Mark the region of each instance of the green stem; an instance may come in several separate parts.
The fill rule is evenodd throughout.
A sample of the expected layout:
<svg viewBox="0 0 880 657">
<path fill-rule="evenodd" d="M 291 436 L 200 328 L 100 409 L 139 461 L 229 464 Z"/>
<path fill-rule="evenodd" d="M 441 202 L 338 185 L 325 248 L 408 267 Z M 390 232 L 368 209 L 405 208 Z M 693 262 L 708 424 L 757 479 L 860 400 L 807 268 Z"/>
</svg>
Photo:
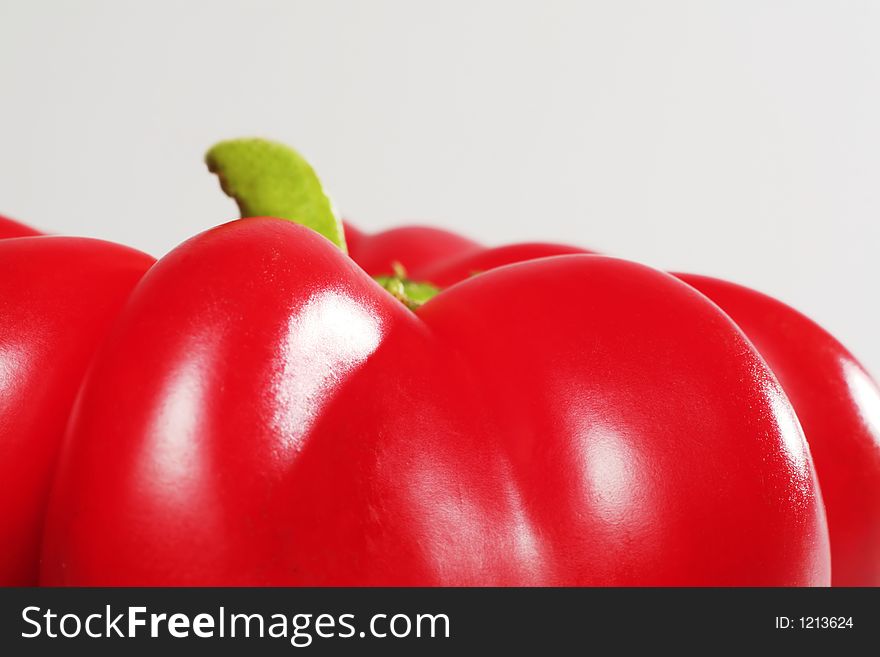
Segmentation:
<svg viewBox="0 0 880 657">
<path fill-rule="evenodd" d="M 342 222 L 315 172 L 305 159 L 294 150 L 284 145 L 262 139 L 252 138 L 223 141 L 211 148 L 206 155 L 206 162 L 210 171 L 218 175 L 223 191 L 237 202 L 242 217 L 268 216 L 283 219 L 309 227 L 327 238 L 343 251 L 347 252 Z M 427 283 L 411 281 L 400 263 L 394 263 L 394 275 L 373 277 L 381 286 L 411 309 L 415 310 L 439 292 L 439 288 Z"/>
<path fill-rule="evenodd" d="M 305 159 L 294 150 L 284 145 L 262 139 L 252 138 L 223 141 L 211 148 L 206 155 L 206 162 L 210 171 L 218 175 L 223 191 L 237 201 L 242 217 L 268 216 L 289 220 L 313 229 L 347 252 L 341 220 L 315 172 Z"/>
<path fill-rule="evenodd" d="M 407 277 L 406 272 L 402 265 L 398 262 L 393 264 L 394 275 L 388 276 L 375 276 L 374 279 L 386 290 L 412 310 L 416 309 L 428 301 L 440 292 L 439 288 L 429 283 L 413 281 Z"/>
</svg>

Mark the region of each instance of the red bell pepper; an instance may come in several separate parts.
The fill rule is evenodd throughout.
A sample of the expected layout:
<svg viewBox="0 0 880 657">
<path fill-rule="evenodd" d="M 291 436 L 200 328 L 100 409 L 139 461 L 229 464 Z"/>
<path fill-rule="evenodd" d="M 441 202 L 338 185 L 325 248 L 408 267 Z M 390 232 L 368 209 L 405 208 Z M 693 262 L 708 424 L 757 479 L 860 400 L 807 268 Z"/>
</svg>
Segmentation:
<svg viewBox="0 0 880 657">
<path fill-rule="evenodd" d="M 465 278 L 413 311 L 391 296 L 330 240 L 284 219 L 250 218 L 223 225 L 185 242 L 150 269 L 119 316 L 84 381 L 61 458 L 46 524 L 41 580 L 48 584 L 617 584 L 826 585 L 831 567 L 824 507 L 807 445 L 794 410 L 769 367 L 736 324 L 703 294 L 671 275 L 619 259 L 578 253 L 490 268 L 528 255 L 516 248 L 497 260 L 476 251 L 456 262 L 456 278 Z M 213 151 L 212 165 L 245 214 L 285 215 L 285 205 L 344 249 L 341 230 L 309 169 L 293 154 L 272 150 L 268 173 L 294 169 L 309 181 L 308 194 L 265 184 L 260 142 L 239 142 Z M 425 245 L 408 272 L 413 279 L 432 256 Z M 364 242 L 349 237 L 356 257 Z M 395 281 L 405 298 L 409 281 Z"/>
<path fill-rule="evenodd" d="M 0 235 L 17 239 L 0 239 L 0 453 L 0 481 L 4 490 L 0 500 L 0 585 L 32 585 L 37 582 L 43 519 L 58 448 L 82 377 L 107 328 L 136 283 L 154 260 L 143 253 L 118 245 L 92 239 L 54 236 L 24 237 L 38 232 L 6 219 L 0 221 Z"/>
<path fill-rule="evenodd" d="M 794 309 L 766 295 L 736 284 L 700 276 L 680 274 L 676 275 L 720 306 L 742 329 L 778 379 L 795 410 L 808 440 L 821 486 L 828 520 L 832 555 L 832 579 L 834 586 L 880 586 L 880 390 L 853 355 L 824 329 Z M 406 227 L 371 235 L 358 232 L 358 241 L 351 254 L 373 276 L 390 272 L 394 262 L 406 262 L 413 278 L 447 286 L 470 277 L 470 269 L 484 271 L 508 262 L 570 252 L 564 246 L 554 253 L 552 245 L 515 245 L 494 250 L 444 234 L 443 249 L 437 249 L 409 264 L 405 259 L 408 253 L 425 254 L 427 244 L 434 242 L 433 228 Z M 509 260 L 502 256 L 514 254 Z"/>
</svg>

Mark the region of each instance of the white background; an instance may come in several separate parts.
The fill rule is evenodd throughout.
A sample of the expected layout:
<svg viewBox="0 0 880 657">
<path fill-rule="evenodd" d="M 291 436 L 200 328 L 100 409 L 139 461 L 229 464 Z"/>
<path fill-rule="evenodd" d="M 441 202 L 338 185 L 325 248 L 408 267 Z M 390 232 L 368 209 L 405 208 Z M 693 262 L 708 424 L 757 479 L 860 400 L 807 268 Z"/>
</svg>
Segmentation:
<svg viewBox="0 0 880 657">
<path fill-rule="evenodd" d="M 808 313 L 838 335 L 876 374 L 880 373 L 880 294 L 880 3 L 847 1 L 609 2 L 354 2 L 53 2 L 0 0 L 0 211 L 53 232 L 68 232 L 122 241 L 159 255 L 194 233 L 235 216 L 235 209 L 201 163 L 204 149 L 223 137 L 262 135 L 291 143 L 311 159 L 346 216 L 369 230 L 417 220 L 465 232 L 490 244 L 537 238 L 575 243 L 672 269 L 727 277 L 778 296 Z"/>
</svg>

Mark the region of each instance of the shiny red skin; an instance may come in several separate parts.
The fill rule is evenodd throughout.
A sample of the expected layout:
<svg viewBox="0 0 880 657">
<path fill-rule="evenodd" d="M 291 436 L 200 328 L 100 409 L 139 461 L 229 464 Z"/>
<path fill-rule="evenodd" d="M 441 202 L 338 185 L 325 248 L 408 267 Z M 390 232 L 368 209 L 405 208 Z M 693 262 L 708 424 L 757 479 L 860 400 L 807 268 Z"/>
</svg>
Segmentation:
<svg viewBox="0 0 880 657">
<path fill-rule="evenodd" d="M 742 286 L 704 276 L 678 275 L 682 279 L 717 303 L 745 333 L 778 378 L 797 414 L 810 447 L 825 502 L 832 553 L 832 583 L 836 586 L 880 586 L 880 390 L 853 355 L 831 335 L 813 321 L 780 301 Z"/>
<path fill-rule="evenodd" d="M 106 330 L 131 290 L 153 261 L 149 256 L 125 247 L 93 239 L 49 236 L 0 239 L 0 454 L 0 480 L 3 492 L 0 496 L 0 585 L 36 585 L 38 578 L 42 525 L 58 450 L 74 399 L 89 362 Z"/>
<path fill-rule="evenodd" d="M 445 287 L 478 273 L 504 265 L 548 256 L 592 252 L 581 248 L 551 243 L 520 243 L 498 247 L 486 247 L 454 233 L 437 228 L 421 226 L 404 226 L 373 234 L 366 234 L 346 222 L 345 228 L 348 244 L 349 255 L 366 271 L 374 276 L 393 274 L 394 263 L 402 264 L 408 276 L 415 280 Z"/>
<path fill-rule="evenodd" d="M 420 226 L 403 226 L 373 234 L 364 233 L 346 222 L 345 233 L 349 255 L 364 268 L 375 275 L 389 275 L 393 273 L 395 262 L 403 265 L 407 272 L 419 270 L 423 263 L 428 263 L 469 252 L 483 250 L 484 247 L 469 239 L 439 228 Z"/>
<path fill-rule="evenodd" d="M 443 292 L 416 312 L 409 311 L 324 238 L 286 221 L 258 218 L 232 222 L 193 238 L 159 261 L 134 292 L 86 379 L 63 451 L 46 527 L 42 572 L 44 584 L 405 585 L 685 585 L 828 585 L 830 578 L 826 522 L 809 454 L 792 409 L 768 368 L 736 326 L 701 294 L 669 275 L 622 260 L 580 254 L 547 258 L 489 271 Z"/>
<path fill-rule="evenodd" d="M 41 234 L 41 232 L 31 227 L 6 217 L 0 215 L 0 239 L 30 236 L 36 236 Z"/>
<path fill-rule="evenodd" d="M 794 406 L 811 448 L 827 510 L 833 562 L 833 583 L 837 586 L 880 586 L 880 395 L 876 385 L 855 358 L 832 336 L 804 315 L 771 297 L 738 285 L 706 277 L 681 274 L 681 278 L 711 298 L 739 325 L 770 366 Z M 491 258 L 491 252 L 510 252 L 524 260 L 541 256 L 531 251 L 531 245 L 513 245 L 499 249 L 464 253 L 453 248 L 419 264 L 412 278 L 420 280 L 425 274 L 444 287 L 468 278 L 469 274 L 459 263 L 473 257 Z M 430 238 L 413 231 L 409 243 L 394 245 L 402 249 L 423 249 L 417 241 Z M 369 260 L 362 263 L 369 273 L 377 273 Z M 384 232 L 370 238 L 382 244 Z M 394 259 L 393 251 L 385 257 Z"/>
</svg>

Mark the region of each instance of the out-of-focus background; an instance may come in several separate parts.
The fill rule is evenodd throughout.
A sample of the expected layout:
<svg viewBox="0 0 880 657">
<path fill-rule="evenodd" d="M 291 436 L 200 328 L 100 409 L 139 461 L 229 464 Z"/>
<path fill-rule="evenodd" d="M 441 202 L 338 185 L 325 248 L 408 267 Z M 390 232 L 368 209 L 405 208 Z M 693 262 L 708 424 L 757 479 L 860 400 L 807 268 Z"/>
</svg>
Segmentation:
<svg viewBox="0 0 880 657">
<path fill-rule="evenodd" d="M 236 216 L 235 207 L 202 165 L 203 151 L 218 139 L 257 134 L 289 142 L 310 158 L 346 216 L 369 231 L 407 222 L 433 223 L 494 244 L 529 239 L 577 243 L 665 268 L 724 276 L 776 295 L 821 321 L 880 376 L 880 2 L 798 0 L 543 2 L 356 0 L 164 2 L 0 0 L 0 212 L 50 231 L 99 236 L 161 254 L 194 233 Z"/>
</svg>

